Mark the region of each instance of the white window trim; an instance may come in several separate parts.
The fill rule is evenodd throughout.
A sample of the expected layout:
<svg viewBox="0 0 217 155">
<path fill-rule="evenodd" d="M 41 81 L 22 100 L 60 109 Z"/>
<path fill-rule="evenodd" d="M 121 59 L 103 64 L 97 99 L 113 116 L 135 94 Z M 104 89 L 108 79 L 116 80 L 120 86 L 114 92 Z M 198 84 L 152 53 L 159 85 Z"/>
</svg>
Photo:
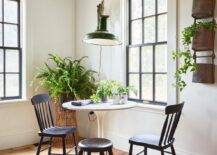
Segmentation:
<svg viewBox="0 0 217 155">
<path fill-rule="evenodd" d="M 174 76 L 177 69 L 178 63 L 178 62 L 173 60 L 172 58 L 172 51 L 178 49 L 178 0 L 168 0 L 168 20 L 168 30 L 170 30 L 167 35 L 169 36 L 167 41 L 168 45 L 168 52 L 171 52 L 168 56 L 167 62 L 168 64 L 167 75 L 168 73 L 167 88 L 167 93 L 168 91 L 167 98 L 167 105 L 179 104 L 179 90 L 172 85 L 176 82 Z M 129 1 L 127 0 L 121 0 L 120 10 L 121 18 L 121 26 L 122 30 L 121 34 L 123 44 L 122 45 L 122 52 L 124 57 L 126 58 L 126 43 L 128 42 L 128 31 L 129 27 L 128 20 L 128 15 Z M 157 105 L 139 104 L 138 102 L 138 107 L 135 109 L 141 109 L 145 110 L 150 109 L 158 111 L 160 110 L 161 112 L 164 111 L 165 107 L 160 106 L 162 105 Z M 126 60 L 125 58 L 125 62 L 123 70 L 124 70 L 123 74 L 126 75 Z M 126 76 L 125 77 L 124 81 L 126 84 Z"/>
</svg>

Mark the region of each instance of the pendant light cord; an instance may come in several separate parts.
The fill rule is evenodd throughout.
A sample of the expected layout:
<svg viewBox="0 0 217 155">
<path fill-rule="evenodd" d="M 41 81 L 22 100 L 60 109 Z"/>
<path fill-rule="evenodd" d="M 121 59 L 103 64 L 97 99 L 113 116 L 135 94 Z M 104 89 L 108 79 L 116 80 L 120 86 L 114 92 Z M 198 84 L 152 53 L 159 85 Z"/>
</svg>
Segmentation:
<svg viewBox="0 0 217 155">
<path fill-rule="evenodd" d="M 100 46 L 100 51 L 99 64 L 99 68 L 98 77 L 100 81 L 101 78 L 101 73 L 102 59 L 102 46 Z"/>
</svg>

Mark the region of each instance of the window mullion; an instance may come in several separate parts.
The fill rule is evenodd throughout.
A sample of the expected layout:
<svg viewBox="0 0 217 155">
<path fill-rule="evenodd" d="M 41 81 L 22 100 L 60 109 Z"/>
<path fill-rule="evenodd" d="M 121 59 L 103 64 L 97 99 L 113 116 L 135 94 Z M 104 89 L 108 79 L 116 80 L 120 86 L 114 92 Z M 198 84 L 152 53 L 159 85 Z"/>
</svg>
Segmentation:
<svg viewBox="0 0 217 155">
<path fill-rule="evenodd" d="M 131 29 L 132 22 L 131 18 L 132 14 L 131 4 L 132 6 L 131 2 L 132 4 L 132 0 L 129 0 L 129 9 L 128 7 L 129 11 L 129 29 L 128 33 L 129 31 L 128 37 L 129 35 L 129 40 L 128 41 L 130 46 L 132 43 L 132 38 L 131 33 L 132 29 L 131 31 L 132 27 Z"/>
<path fill-rule="evenodd" d="M 6 58 L 5 49 L 3 49 L 3 63 L 4 61 L 3 66 L 3 98 L 7 97 L 6 96 Z M 2 45 L 4 48 L 4 0 L 2 0 L 2 23 L 3 21 L 2 26 Z"/>
<path fill-rule="evenodd" d="M 156 99 L 156 76 L 155 72 L 156 64 L 155 59 L 156 61 L 155 57 L 156 59 L 156 45 L 154 45 L 153 48 L 153 102 L 157 101 L 156 100 L 155 97 Z M 157 13 L 158 15 L 158 0 L 155 0 L 155 41 L 157 44 L 158 40 L 158 21 L 157 17 L 158 19 Z"/>
<path fill-rule="evenodd" d="M 22 95 L 22 56 L 21 41 L 21 29 L 20 31 L 21 27 L 21 8 L 20 1 L 18 1 L 18 8 L 17 12 L 18 10 L 17 16 L 18 14 L 18 21 L 17 19 L 18 23 L 18 39 L 19 55 L 19 96 L 21 99 Z"/>
<path fill-rule="evenodd" d="M 153 79 L 153 102 L 155 102 L 155 91 L 156 93 L 155 88 L 155 80 L 156 82 L 155 77 L 155 47 L 156 47 L 154 44 L 153 49 L 153 75 L 152 73 Z"/>
<path fill-rule="evenodd" d="M 144 4 L 145 6 L 144 0 L 142 0 L 142 43 L 144 44 L 145 39 L 143 38 L 145 38 L 144 33 L 144 21 L 145 21 L 143 17 L 144 17 Z"/>
<path fill-rule="evenodd" d="M 155 0 L 155 10 L 156 8 L 155 13 L 155 41 L 157 44 L 158 40 L 158 14 L 157 16 L 158 12 L 158 0 Z"/>
<path fill-rule="evenodd" d="M 139 50 L 140 54 L 139 52 L 139 97 L 141 101 L 142 99 L 142 47 L 140 47 Z"/>
</svg>

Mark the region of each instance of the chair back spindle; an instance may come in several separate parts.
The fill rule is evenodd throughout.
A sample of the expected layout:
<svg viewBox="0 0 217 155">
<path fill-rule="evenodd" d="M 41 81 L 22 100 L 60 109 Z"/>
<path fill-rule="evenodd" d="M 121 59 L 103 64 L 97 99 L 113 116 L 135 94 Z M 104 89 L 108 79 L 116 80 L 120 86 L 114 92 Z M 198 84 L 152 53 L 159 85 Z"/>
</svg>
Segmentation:
<svg viewBox="0 0 217 155">
<path fill-rule="evenodd" d="M 182 111 L 184 104 L 185 103 L 183 103 L 175 105 L 167 106 L 165 112 L 166 116 L 166 120 L 165 120 L 161 134 L 159 145 L 162 146 L 168 145 L 169 144 L 173 142 L 174 140 L 174 136 L 178 123 L 179 122 Z"/>
<path fill-rule="evenodd" d="M 37 119 L 39 125 L 40 131 L 44 131 L 42 130 L 53 127 L 54 125 L 52 113 L 50 105 L 50 100 L 49 95 L 45 94 L 41 94 L 34 96 L 31 100 L 32 104 L 33 104 Z"/>
</svg>

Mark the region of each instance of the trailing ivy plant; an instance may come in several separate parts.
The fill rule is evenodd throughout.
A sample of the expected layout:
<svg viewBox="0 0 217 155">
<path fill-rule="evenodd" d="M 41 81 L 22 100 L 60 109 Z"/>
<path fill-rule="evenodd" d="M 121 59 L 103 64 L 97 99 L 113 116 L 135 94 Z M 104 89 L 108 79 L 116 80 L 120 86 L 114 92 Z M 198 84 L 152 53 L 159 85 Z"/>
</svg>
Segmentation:
<svg viewBox="0 0 217 155">
<path fill-rule="evenodd" d="M 81 64 L 83 60 L 88 57 L 81 57 L 83 58 L 77 60 L 73 60 L 67 57 L 66 58 L 62 58 L 59 56 L 55 54 L 49 54 L 49 59 L 47 60 L 51 61 L 53 67 L 52 67 L 46 63 L 43 67 L 39 68 L 38 73 L 35 78 L 38 79 L 41 86 L 47 89 L 52 97 L 59 97 L 62 95 L 66 95 L 71 97 L 75 99 L 88 99 L 91 95 L 95 93 L 96 89 L 95 81 L 94 77 L 95 71 L 89 70 L 82 66 Z"/>
<path fill-rule="evenodd" d="M 210 29 L 215 29 L 217 28 L 217 24 L 213 22 L 197 22 L 188 27 L 186 27 L 182 33 L 182 42 L 184 46 L 184 50 L 180 50 L 173 52 L 173 58 L 174 60 L 178 58 L 183 62 L 177 70 L 175 74 L 176 82 L 175 86 L 179 88 L 180 91 L 182 91 L 187 85 L 185 81 L 183 80 L 182 76 L 188 73 L 186 72 L 192 72 L 196 71 L 197 67 L 197 66 L 191 54 L 190 49 L 190 45 L 192 42 L 192 40 L 195 35 L 197 30 L 201 28 Z"/>
<path fill-rule="evenodd" d="M 186 74 L 190 71 L 191 72 L 196 71 L 196 66 L 197 68 L 196 64 L 193 59 L 190 51 L 189 50 L 185 50 L 183 51 L 179 51 L 173 52 L 173 59 L 180 58 L 178 59 L 183 60 L 184 64 L 183 62 L 181 66 L 180 65 L 175 74 L 176 81 L 176 85 L 179 89 L 181 91 L 187 86 L 186 82 L 182 79 L 182 76 Z"/>
</svg>

